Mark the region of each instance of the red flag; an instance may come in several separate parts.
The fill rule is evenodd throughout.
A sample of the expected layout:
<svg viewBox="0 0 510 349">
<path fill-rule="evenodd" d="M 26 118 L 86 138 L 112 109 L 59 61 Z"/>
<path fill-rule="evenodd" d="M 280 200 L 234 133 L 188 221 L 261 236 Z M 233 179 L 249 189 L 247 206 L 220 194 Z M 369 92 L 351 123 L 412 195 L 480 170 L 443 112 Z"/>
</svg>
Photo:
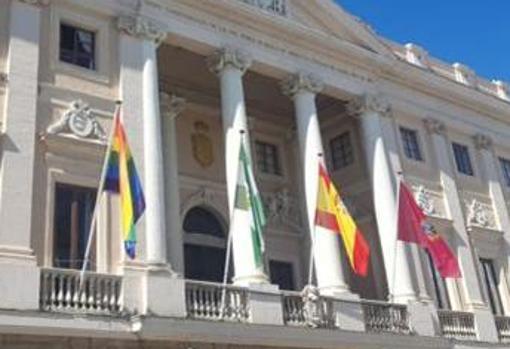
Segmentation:
<svg viewBox="0 0 510 349">
<path fill-rule="evenodd" d="M 436 268 L 443 278 L 457 278 L 461 277 L 460 269 L 456 257 L 444 239 L 435 230 L 432 224 L 429 223 L 426 216 L 415 200 L 410 190 L 401 181 L 399 196 L 398 224 L 397 239 L 409 243 L 416 243 L 429 252 Z"/>
</svg>

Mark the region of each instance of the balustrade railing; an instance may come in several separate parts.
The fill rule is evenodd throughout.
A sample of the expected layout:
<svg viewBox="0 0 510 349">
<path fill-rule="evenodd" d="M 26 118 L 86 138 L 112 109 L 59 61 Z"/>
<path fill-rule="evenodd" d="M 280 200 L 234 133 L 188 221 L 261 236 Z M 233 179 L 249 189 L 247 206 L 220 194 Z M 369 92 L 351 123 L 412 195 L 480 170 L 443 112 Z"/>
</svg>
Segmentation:
<svg viewBox="0 0 510 349">
<path fill-rule="evenodd" d="M 67 269 L 43 268 L 41 271 L 40 294 L 40 309 L 44 311 L 51 311 L 77 313 L 91 313 L 103 315 L 117 315 L 121 313 L 121 283 L 122 281 L 120 276 L 87 272 L 84 275 L 82 285 L 80 285 L 80 271 Z"/>
<path fill-rule="evenodd" d="M 375 301 L 363 300 L 361 301 L 365 325 L 366 331 L 371 332 L 387 332 L 403 334 L 410 334 L 409 325 L 409 321 L 407 307 L 404 305 Z"/>
<path fill-rule="evenodd" d="M 285 324 L 290 325 L 305 326 L 306 324 L 305 316 L 304 311 L 304 303 L 301 294 L 298 292 L 286 291 L 282 293 L 283 309 L 284 313 L 283 315 Z"/>
<path fill-rule="evenodd" d="M 188 317 L 197 319 L 216 320 L 223 320 L 244 322 L 248 320 L 249 316 L 248 299 L 248 293 L 247 289 L 228 285 L 224 288 L 222 284 L 212 283 L 197 281 L 186 281 L 186 305 Z"/>
<path fill-rule="evenodd" d="M 464 340 L 476 340 L 477 336 L 476 333 L 474 316 L 473 313 L 457 311 L 443 310 L 438 310 L 438 316 L 439 322 L 443 336 L 447 338 L 452 338 Z"/>
<path fill-rule="evenodd" d="M 335 300 L 331 298 L 320 296 L 312 299 L 308 297 L 301 292 L 283 291 L 282 293 L 283 311 L 284 311 L 283 315 L 285 324 L 295 326 L 302 326 L 326 328 L 331 328 L 335 327 L 334 311 L 333 304 Z"/>
<path fill-rule="evenodd" d="M 505 343 L 510 343 L 510 317 L 506 316 L 496 316 L 495 319 L 498 335 L 500 342 Z"/>
</svg>

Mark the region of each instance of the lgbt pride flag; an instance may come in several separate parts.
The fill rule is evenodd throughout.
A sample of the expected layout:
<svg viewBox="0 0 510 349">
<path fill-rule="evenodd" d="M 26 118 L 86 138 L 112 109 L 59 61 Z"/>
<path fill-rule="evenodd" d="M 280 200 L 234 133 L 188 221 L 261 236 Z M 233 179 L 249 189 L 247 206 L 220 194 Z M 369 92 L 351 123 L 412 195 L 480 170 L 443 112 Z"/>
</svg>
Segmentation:
<svg viewBox="0 0 510 349">
<path fill-rule="evenodd" d="M 127 141 L 126 135 L 120 117 L 120 107 L 118 107 L 114 119 L 114 129 L 109 152 L 107 155 L 108 159 L 104 186 L 104 190 L 106 191 L 120 194 L 121 216 L 121 226 L 125 251 L 130 258 L 134 260 L 136 253 L 136 235 L 135 224 L 143 213 L 145 209 L 145 200 L 141 184 Z"/>
<path fill-rule="evenodd" d="M 357 226 L 341 199 L 324 166 L 319 163 L 319 184 L 316 213 L 315 225 L 322 227 L 340 235 L 342 238 L 344 245 L 351 267 L 357 275 L 363 276 L 367 275 L 370 258 L 370 249 L 361 231 Z"/>
</svg>

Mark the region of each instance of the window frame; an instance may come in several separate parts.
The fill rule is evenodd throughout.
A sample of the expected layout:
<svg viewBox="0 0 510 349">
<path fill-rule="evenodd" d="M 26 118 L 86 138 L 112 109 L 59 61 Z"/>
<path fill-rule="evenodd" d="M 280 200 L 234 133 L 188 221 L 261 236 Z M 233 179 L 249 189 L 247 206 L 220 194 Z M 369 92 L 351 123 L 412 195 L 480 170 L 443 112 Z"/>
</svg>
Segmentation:
<svg viewBox="0 0 510 349">
<path fill-rule="evenodd" d="M 402 147 L 403 152 L 406 158 L 406 159 L 417 162 L 424 162 L 424 157 L 421 145 L 419 131 L 415 129 L 400 125 L 399 128 L 400 139 Z"/>
<path fill-rule="evenodd" d="M 506 188 L 510 188 L 510 159 L 506 158 L 499 156 L 501 157 L 498 157 L 500 168 L 501 174 Z"/>
<path fill-rule="evenodd" d="M 297 291 L 297 287 L 296 272 L 295 264 L 291 261 L 272 258 L 268 259 L 267 269 L 271 283 L 274 283 L 271 266 L 277 263 L 281 265 L 285 264 L 289 266 L 290 266 L 291 271 L 291 275 L 290 273 L 291 278 L 292 288 L 290 289 L 284 289 L 280 288 L 280 289 L 288 291 Z"/>
<path fill-rule="evenodd" d="M 437 308 L 441 310 L 452 310 L 452 303 L 447 282 L 440 274 L 434 264 L 431 256 L 429 252 L 425 250 L 425 254 L 427 259 L 427 263 L 429 267 L 430 276 L 432 280 L 432 284 L 434 288 L 434 298 Z"/>
<path fill-rule="evenodd" d="M 455 164 L 456 172 L 464 176 L 471 177 L 475 177 L 475 172 L 472 160 L 471 158 L 470 149 L 468 145 L 454 141 L 451 143 L 451 147 Z M 465 153 L 459 153 L 460 150 L 465 151 Z M 467 166 L 466 170 L 463 166 Z M 458 162 L 462 161 L 466 163 Z M 463 158 L 458 156 L 463 156 Z"/>
<path fill-rule="evenodd" d="M 478 260 L 480 264 L 482 275 L 483 282 L 488 304 L 491 310 L 494 315 L 499 316 L 505 315 L 505 309 L 503 305 L 503 298 L 500 291 L 499 286 L 499 280 L 494 263 L 494 259 L 480 257 Z"/>
<path fill-rule="evenodd" d="M 92 71 L 97 71 L 98 67 L 97 66 L 97 38 L 98 34 L 97 31 L 88 29 L 82 26 L 79 26 L 61 19 L 59 26 L 58 49 L 58 58 L 59 62 L 75 66 L 75 67 Z M 76 62 L 80 57 L 76 57 L 82 54 L 79 53 L 81 52 L 77 52 L 77 45 L 80 45 L 76 41 L 78 34 L 80 31 L 91 36 L 91 67 L 87 67 Z M 72 47 L 71 53 L 72 57 L 71 61 L 65 60 L 62 58 L 63 50 L 63 42 L 62 31 L 64 26 L 74 29 Z"/>
<path fill-rule="evenodd" d="M 351 130 L 343 130 L 334 136 L 330 138 L 328 142 L 329 158 L 331 166 L 332 171 L 340 171 L 348 168 L 355 164 L 356 158 L 354 145 L 351 133 Z M 340 158 L 334 154 L 337 154 L 336 150 L 340 150 L 341 154 Z M 345 149 L 345 144 L 349 145 L 347 151 Z M 341 164 L 335 159 L 342 159 Z M 339 147 L 333 143 L 338 143 Z"/>
<path fill-rule="evenodd" d="M 274 178 L 283 179 L 285 175 L 284 167 L 281 154 L 281 149 L 280 144 L 272 141 L 257 137 L 253 142 L 253 161 L 258 173 L 262 175 Z M 272 160 L 277 168 L 277 172 L 269 172 L 265 171 L 259 160 L 259 150 L 260 146 L 263 146 L 265 150 L 269 148 L 273 148 L 275 157 Z M 264 151 L 264 155 L 268 155 L 266 151 Z"/>
</svg>

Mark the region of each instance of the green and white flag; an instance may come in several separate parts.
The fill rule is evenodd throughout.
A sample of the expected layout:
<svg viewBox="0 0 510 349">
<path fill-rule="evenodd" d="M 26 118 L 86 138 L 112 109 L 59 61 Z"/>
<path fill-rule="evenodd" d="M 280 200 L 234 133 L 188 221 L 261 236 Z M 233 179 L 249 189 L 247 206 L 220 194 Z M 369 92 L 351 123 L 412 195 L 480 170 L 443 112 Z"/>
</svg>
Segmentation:
<svg viewBox="0 0 510 349">
<path fill-rule="evenodd" d="M 266 225 L 266 218 L 260 194 L 257 188 L 250 160 L 245 150 L 243 142 L 241 142 L 239 157 L 239 163 L 234 208 L 234 220 L 236 215 L 240 218 L 243 216 L 249 220 L 251 236 L 253 248 L 253 255 L 255 264 L 257 268 L 262 267 L 263 263 L 264 244 L 263 233 L 264 226 Z"/>
</svg>

